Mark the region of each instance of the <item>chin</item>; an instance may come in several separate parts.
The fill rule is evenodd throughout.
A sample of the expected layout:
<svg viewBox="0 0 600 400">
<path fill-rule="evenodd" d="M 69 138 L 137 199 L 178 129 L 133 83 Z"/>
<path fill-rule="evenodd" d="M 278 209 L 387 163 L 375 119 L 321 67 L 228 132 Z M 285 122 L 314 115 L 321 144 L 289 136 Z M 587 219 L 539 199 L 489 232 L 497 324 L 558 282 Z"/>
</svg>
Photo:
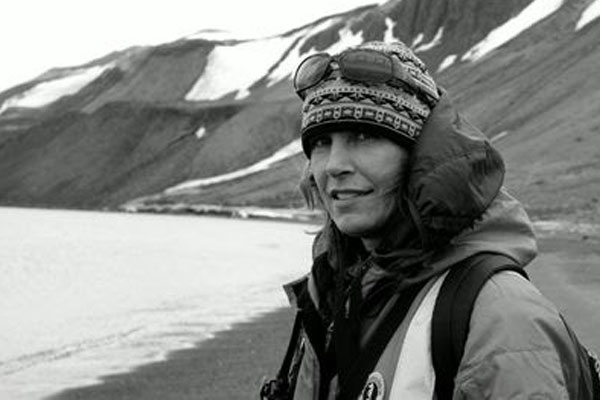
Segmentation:
<svg viewBox="0 0 600 400">
<path fill-rule="evenodd" d="M 373 232 L 377 230 L 376 226 L 371 219 L 366 221 L 359 218 L 340 218 L 338 219 L 334 219 L 335 224 L 340 231 L 348 236 L 361 238 L 365 237 L 369 237 L 373 235 Z"/>
</svg>

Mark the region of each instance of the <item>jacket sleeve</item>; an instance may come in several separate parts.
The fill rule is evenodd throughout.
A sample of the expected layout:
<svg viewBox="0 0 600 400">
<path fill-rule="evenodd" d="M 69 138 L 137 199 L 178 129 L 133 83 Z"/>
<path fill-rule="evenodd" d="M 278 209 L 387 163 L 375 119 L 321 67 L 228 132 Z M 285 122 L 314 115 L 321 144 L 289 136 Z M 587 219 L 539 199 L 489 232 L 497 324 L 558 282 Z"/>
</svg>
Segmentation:
<svg viewBox="0 0 600 400">
<path fill-rule="evenodd" d="M 465 345 L 465 350 L 456 379 L 453 399 L 577 399 L 579 365 L 573 344 L 556 307 L 541 294 L 530 282 L 513 272 L 502 272 L 493 277 L 485 284 L 476 302 L 471 318 L 469 336 Z"/>
</svg>

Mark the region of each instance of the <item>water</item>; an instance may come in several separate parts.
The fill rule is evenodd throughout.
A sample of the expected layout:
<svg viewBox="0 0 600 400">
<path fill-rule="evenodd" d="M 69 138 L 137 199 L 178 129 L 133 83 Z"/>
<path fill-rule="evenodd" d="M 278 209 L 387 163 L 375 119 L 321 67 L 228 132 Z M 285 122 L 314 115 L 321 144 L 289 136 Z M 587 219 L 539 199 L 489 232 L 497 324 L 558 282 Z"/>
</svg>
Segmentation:
<svg viewBox="0 0 600 400">
<path fill-rule="evenodd" d="M 189 347 L 236 322 L 248 319 L 288 303 L 280 285 L 305 273 L 309 265 L 313 226 L 290 223 L 233 220 L 219 218 L 0 208 L 0 399 L 36 400 L 65 388 L 95 383 L 101 375 L 126 371 L 137 365 L 162 359 L 168 351 Z"/>
</svg>

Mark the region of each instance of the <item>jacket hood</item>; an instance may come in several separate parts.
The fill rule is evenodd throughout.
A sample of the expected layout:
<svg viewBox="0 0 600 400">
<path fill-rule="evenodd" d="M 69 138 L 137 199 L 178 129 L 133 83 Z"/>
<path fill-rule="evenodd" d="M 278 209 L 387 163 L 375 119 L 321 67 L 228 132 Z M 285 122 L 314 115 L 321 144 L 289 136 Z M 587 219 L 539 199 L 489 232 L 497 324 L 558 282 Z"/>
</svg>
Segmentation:
<svg viewBox="0 0 600 400">
<path fill-rule="evenodd" d="M 366 296 L 376 282 L 391 276 L 395 277 L 397 283 L 405 287 L 427 280 L 443 272 L 457 263 L 479 253 L 492 253 L 504 255 L 514 260 L 519 266 L 524 267 L 534 259 L 537 253 L 537 245 L 532 225 L 522 205 L 502 188 L 485 211 L 471 225 L 460 232 L 441 248 L 428 251 L 420 259 L 420 263 L 413 263 L 405 258 L 402 250 L 379 257 L 374 266 L 366 271 L 363 280 L 363 294 Z"/>
<path fill-rule="evenodd" d="M 406 189 L 407 202 L 412 219 L 419 231 L 425 249 L 438 248 L 444 245 L 466 228 L 471 227 L 490 205 L 502 187 L 505 169 L 501 154 L 492 147 L 489 141 L 482 132 L 472 125 L 456 111 L 447 93 L 443 94 L 427 121 L 413 151 Z"/>
<path fill-rule="evenodd" d="M 414 149 L 406 190 L 407 201 L 413 222 L 419 231 L 424 247 L 429 254 L 426 265 L 431 276 L 468 257 L 481 252 L 491 252 L 506 255 L 522 266 L 528 264 L 537 254 L 536 240 L 531 223 L 521 204 L 503 188 L 505 167 L 501 155 L 491 144 L 485 135 L 457 112 L 449 95 L 445 92 L 430 116 Z"/>
<path fill-rule="evenodd" d="M 443 91 L 440 100 L 430 115 L 417 142 L 412 151 L 403 200 L 405 219 L 397 244 L 371 257 L 375 264 L 365 272 L 363 279 L 363 288 L 367 293 L 374 283 L 383 278 L 394 276 L 406 286 L 425 280 L 442 272 L 456 263 L 475 254 L 483 252 L 499 253 L 508 256 L 523 266 L 530 262 L 537 253 L 536 241 L 531 224 L 521 204 L 502 188 L 505 170 L 501 155 L 491 144 L 484 134 L 472 125 L 456 111 L 449 96 Z M 318 235 L 315 241 L 315 259 L 325 249 L 325 235 Z M 313 299 L 319 299 L 318 293 L 327 292 L 327 284 L 319 289 L 309 282 L 309 290 Z M 319 270 L 314 264 L 312 278 L 318 281 L 324 280 L 314 274 Z M 324 276 L 331 275 L 326 266 Z M 420 236 L 420 244 L 413 240 Z"/>
<path fill-rule="evenodd" d="M 536 240 L 532 225 L 520 202 L 511 196 L 503 187 L 491 204 L 477 221 L 470 227 L 465 229 L 452 239 L 449 245 L 442 250 L 434 253 L 429 261 L 432 269 L 439 272 L 475 254 L 485 252 L 501 254 L 510 257 L 519 265 L 524 267 L 532 261 L 537 254 L 537 247 Z"/>
</svg>

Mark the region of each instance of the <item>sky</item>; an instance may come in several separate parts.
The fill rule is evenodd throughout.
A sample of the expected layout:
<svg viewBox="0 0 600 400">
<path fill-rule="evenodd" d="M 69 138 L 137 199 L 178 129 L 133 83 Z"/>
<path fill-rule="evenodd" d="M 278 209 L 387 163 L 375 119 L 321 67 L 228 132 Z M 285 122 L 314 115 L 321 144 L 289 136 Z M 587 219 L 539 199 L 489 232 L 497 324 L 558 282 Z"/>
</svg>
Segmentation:
<svg viewBox="0 0 600 400">
<path fill-rule="evenodd" d="M 0 91 L 29 80 L 49 69 L 55 67 L 78 65 L 120 49 L 135 45 L 151 45 L 172 41 L 204 29 L 218 29 L 230 31 L 243 37 L 259 37 L 281 33 L 330 14 L 345 11 L 364 5 L 385 2 L 380 0 L 158 0 L 20 0 L 7 2 L 2 6 L 2 22 L 0 26 L 0 47 L 2 61 L 0 65 Z"/>
<path fill-rule="evenodd" d="M 154 0 L 21 0 L 8 2 L 2 8 L 2 20 L 0 24 L 0 92 L 20 83 L 26 82 L 54 67 L 74 66 L 85 63 L 114 51 L 137 45 L 154 45 L 193 35 L 201 30 L 218 29 L 232 32 L 232 36 L 238 38 L 258 38 L 282 33 L 325 16 L 370 4 L 383 4 L 385 0 Z M 553 12 L 565 0 L 535 0 L 517 17 L 490 33 L 489 37 L 467 54 L 463 55 L 463 59 L 475 60 L 517 34 L 543 15 Z M 594 0 L 583 12 L 576 29 L 580 29 L 600 16 L 600 0 Z M 442 64 L 445 69 L 457 59 L 457 55 L 450 55 Z M 441 39 L 441 35 L 426 45 L 435 46 Z M 421 43 L 415 51 L 424 50 Z"/>
</svg>

